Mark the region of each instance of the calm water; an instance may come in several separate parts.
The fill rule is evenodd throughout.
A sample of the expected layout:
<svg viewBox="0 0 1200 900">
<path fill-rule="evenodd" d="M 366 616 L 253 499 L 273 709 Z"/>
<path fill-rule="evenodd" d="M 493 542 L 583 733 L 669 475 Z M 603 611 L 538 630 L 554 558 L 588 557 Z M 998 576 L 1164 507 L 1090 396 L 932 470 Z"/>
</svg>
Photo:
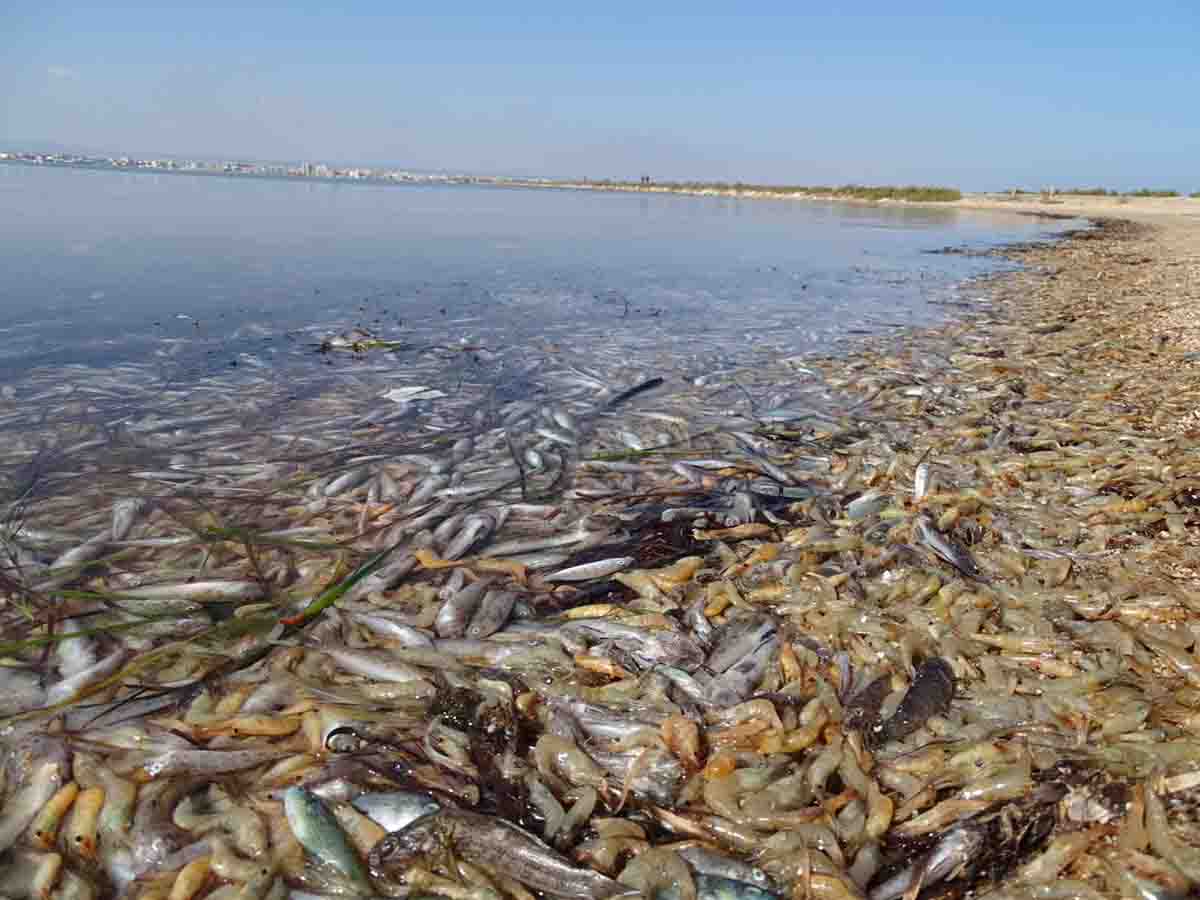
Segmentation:
<svg viewBox="0 0 1200 900">
<path fill-rule="evenodd" d="M 997 268 L 996 260 L 926 253 L 948 245 L 979 248 L 1046 235 L 1046 222 L 949 210 L 878 208 L 786 202 L 456 186 L 385 186 L 142 174 L 0 165 L 0 379 L 11 384 L 33 368 L 75 363 L 93 366 L 159 361 L 177 382 L 205 376 L 241 360 L 274 368 L 320 364 L 310 346 L 324 336 L 358 326 L 389 339 L 429 343 L 472 343 L 503 350 L 528 342 L 570 341 L 574 353 L 614 348 L 651 367 L 655 355 L 687 353 L 695 370 L 743 363 L 757 353 L 797 353 L 834 348 L 850 337 L 934 320 L 963 279 Z"/>
</svg>

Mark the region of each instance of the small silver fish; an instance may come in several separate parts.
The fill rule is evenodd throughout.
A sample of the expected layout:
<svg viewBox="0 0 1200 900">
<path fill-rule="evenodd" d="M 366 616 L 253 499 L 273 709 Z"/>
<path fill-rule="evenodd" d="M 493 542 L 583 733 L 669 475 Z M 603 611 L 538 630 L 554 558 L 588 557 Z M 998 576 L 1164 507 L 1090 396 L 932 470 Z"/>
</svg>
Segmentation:
<svg viewBox="0 0 1200 900">
<path fill-rule="evenodd" d="M 429 795 L 417 792 L 388 792 L 363 794 L 352 801 L 354 807 L 388 832 L 400 831 L 412 822 L 441 808 L 439 804 Z"/>
<path fill-rule="evenodd" d="M 914 480 L 912 496 L 914 504 L 920 504 L 928 494 L 931 486 L 931 471 L 928 463 L 922 462 L 915 469 Z"/>
<path fill-rule="evenodd" d="M 966 577 L 979 581 L 986 580 L 971 554 L 957 542 L 939 532 L 931 517 L 926 513 L 922 513 L 916 519 L 916 535 L 919 541 L 945 562 L 957 570 Z"/>
<path fill-rule="evenodd" d="M 606 577 L 628 568 L 637 560 L 633 557 L 616 557 L 569 567 L 544 576 L 547 582 L 563 582 L 584 581 L 589 579 Z"/>
</svg>

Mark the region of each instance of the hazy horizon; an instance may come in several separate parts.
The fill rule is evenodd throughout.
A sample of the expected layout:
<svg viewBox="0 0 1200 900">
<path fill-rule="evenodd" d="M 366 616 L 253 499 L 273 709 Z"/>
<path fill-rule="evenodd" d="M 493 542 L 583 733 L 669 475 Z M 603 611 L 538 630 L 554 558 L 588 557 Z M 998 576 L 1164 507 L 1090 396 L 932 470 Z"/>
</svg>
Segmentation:
<svg viewBox="0 0 1200 900">
<path fill-rule="evenodd" d="M 0 153 L 18 151 L 73 154 L 109 158 L 169 159 L 201 162 L 236 161 L 262 165 L 302 165 L 306 163 L 323 164 L 337 168 L 386 168 L 422 174 L 456 174 L 480 177 L 544 178 L 558 181 L 587 177 L 594 181 L 629 179 L 636 180 L 642 173 L 626 173 L 603 175 L 579 175 L 568 173 L 507 171 L 420 167 L 393 160 L 348 159 L 264 158 L 235 153 L 207 155 L 162 152 L 146 149 L 109 148 L 70 144 L 52 141 L 13 141 L 0 149 Z M 1173 178 L 1154 176 L 1114 179 L 1038 179 L 1022 183 L 1006 184 L 1002 187 L 977 188 L 943 180 L 938 184 L 978 193 L 1001 192 L 1014 188 L 1052 188 L 1063 189 L 1100 187 L 1120 191 L 1144 188 L 1170 188 L 1186 195 L 1200 190 L 1200 174 Z M 656 183 L 667 184 L 677 181 L 724 181 L 717 179 L 675 177 L 662 173 L 651 176 Z M 829 183 L 829 187 L 856 184 L 885 184 L 881 181 L 869 182 L 862 179 L 850 178 Z M 743 178 L 738 180 L 746 184 L 801 184 L 778 180 Z"/>
<path fill-rule="evenodd" d="M 0 45 L 0 143 L 13 150 L 53 144 L 107 154 L 393 166 L 422 170 L 595 179 L 634 177 L 784 183 L 940 183 L 977 191 L 1041 186 L 1200 189 L 1200 124 L 1189 114 L 1200 80 L 1194 46 L 1200 11 L 1183 3 L 1010 3 L 1000 17 L 930 2 L 899 11 L 879 0 L 866 0 L 853 16 L 799 11 L 774 3 L 742 16 L 708 5 L 641 7 L 626 3 L 568 16 L 546 3 L 526 3 L 511 11 L 469 3 L 457 14 L 396 12 L 383 3 L 364 3 L 348 14 L 219 4 L 195 9 L 130 4 L 103 9 L 58 2 L 11 12 Z"/>
</svg>

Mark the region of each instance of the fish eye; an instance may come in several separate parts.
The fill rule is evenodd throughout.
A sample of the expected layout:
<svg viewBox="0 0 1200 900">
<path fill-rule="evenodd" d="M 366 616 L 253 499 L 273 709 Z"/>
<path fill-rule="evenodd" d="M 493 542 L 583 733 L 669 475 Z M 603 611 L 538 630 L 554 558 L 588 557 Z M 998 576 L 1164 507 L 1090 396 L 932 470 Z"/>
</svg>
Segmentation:
<svg viewBox="0 0 1200 900">
<path fill-rule="evenodd" d="M 364 741 L 354 728 L 348 726 L 340 726 L 331 730 L 325 738 L 325 750 L 335 753 L 353 752 L 362 748 Z"/>
</svg>

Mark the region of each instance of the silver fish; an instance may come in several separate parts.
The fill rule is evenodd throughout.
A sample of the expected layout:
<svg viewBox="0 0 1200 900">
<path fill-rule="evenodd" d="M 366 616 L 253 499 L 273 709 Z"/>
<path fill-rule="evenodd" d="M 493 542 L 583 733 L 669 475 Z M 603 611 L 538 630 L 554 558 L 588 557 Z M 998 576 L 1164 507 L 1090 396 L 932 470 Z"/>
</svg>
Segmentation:
<svg viewBox="0 0 1200 900">
<path fill-rule="evenodd" d="M 547 582 L 569 582 L 582 581 L 610 576 L 627 568 L 636 562 L 636 557 L 616 557 L 573 566 L 543 576 Z"/>
<path fill-rule="evenodd" d="M 985 581 L 984 577 L 970 553 L 956 541 L 942 534 L 937 528 L 931 517 L 926 513 L 921 513 L 916 519 L 916 534 L 920 542 L 930 549 L 941 559 L 956 569 L 963 575 L 974 580 Z"/>
<path fill-rule="evenodd" d="M 441 809 L 440 805 L 429 795 L 417 792 L 364 793 L 352 801 L 353 806 L 388 832 L 400 831 L 417 819 Z"/>
<path fill-rule="evenodd" d="M 449 847 L 462 859 L 490 867 L 538 891 L 572 900 L 603 900 L 620 895 L 633 895 L 637 893 L 595 871 L 576 866 L 538 838 L 505 820 L 464 810 L 445 809 L 418 819 L 402 830 L 387 835 L 372 848 L 368 858 L 371 871 L 382 879 L 394 871 Z"/>
</svg>

